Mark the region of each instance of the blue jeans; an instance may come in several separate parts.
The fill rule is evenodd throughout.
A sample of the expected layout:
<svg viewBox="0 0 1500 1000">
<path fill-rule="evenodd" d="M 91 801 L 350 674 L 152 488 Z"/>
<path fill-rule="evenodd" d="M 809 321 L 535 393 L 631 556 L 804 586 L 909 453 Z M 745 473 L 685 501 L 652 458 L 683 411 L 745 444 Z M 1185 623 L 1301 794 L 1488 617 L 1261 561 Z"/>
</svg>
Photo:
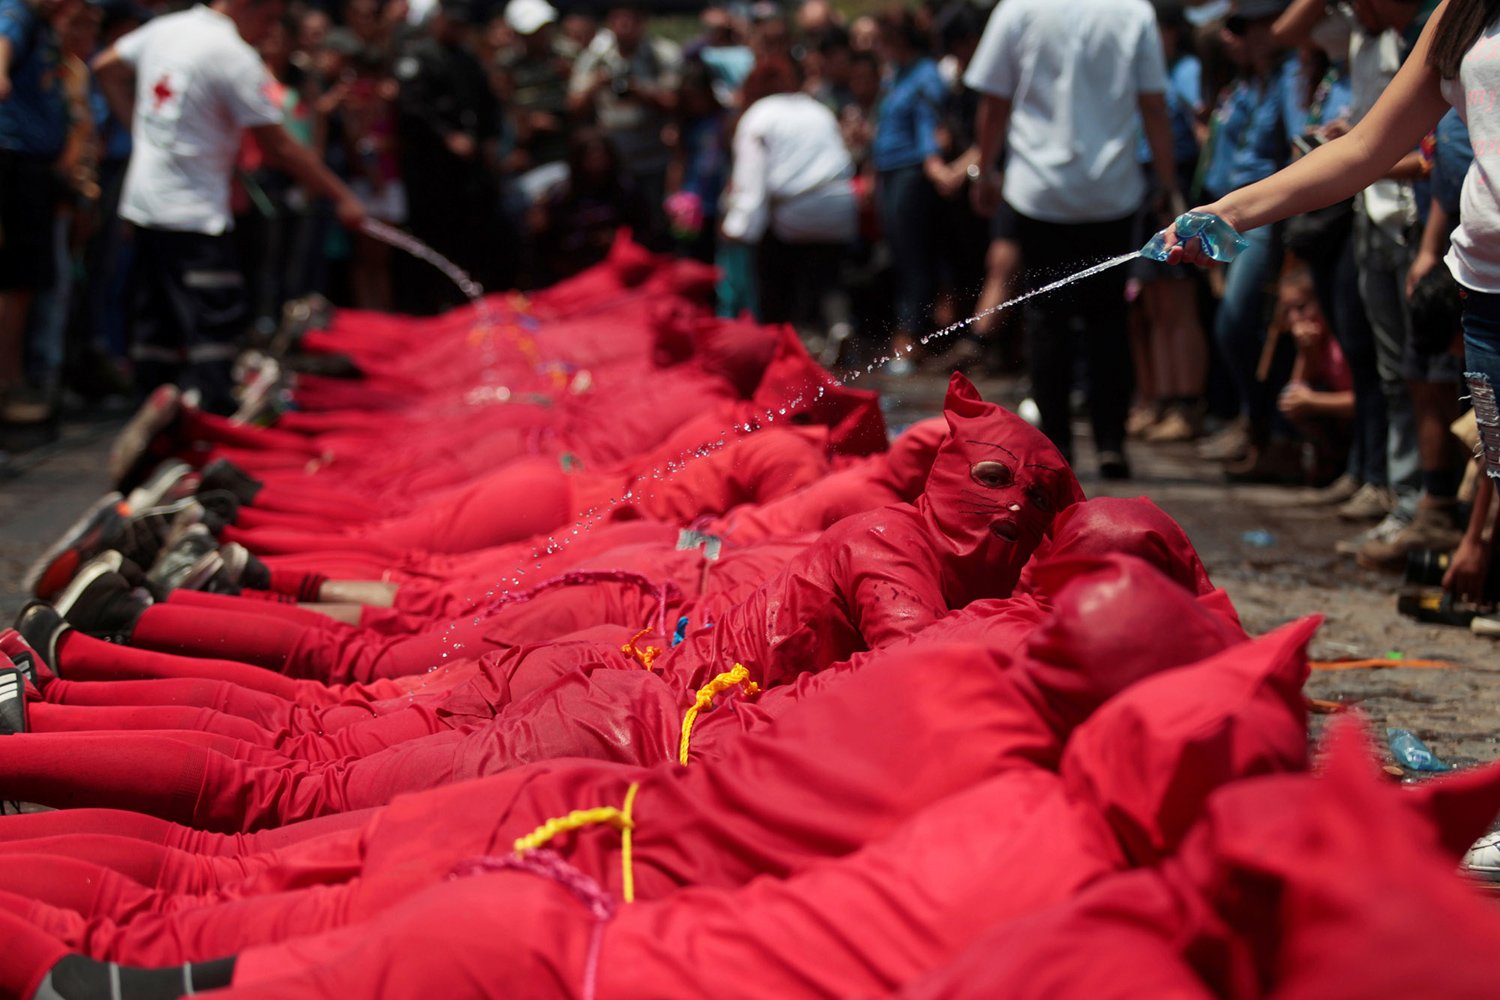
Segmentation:
<svg viewBox="0 0 1500 1000">
<path fill-rule="evenodd" d="M 1474 408 L 1484 452 L 1485 469 L 1491 479 L 1500 479 L 1500 412 L 1496 405 L 1494 386 L 1500 383 L 1500 295 L 1464 289 L 1460 292 L 1463 304 L 1462 317 L 1465 353 L 1465 376 Z"/>
<path fill-rule="evenodd" d="M 1272 226 L 1265 226 L 1243 234 L 1249 244 L 1226 268 L 1224 293 L 1214 323 L 1214 341 L 1238 396 L 1240 412 L 1249 419 L 1252 436 L 1264 440 L 1276 419 L 1275 400 L 1280 387 L 1273 378 L 1263 382 L 1256 376 L 1264 346 L 1272 302 L 1271 285 L 1279 269 L 1281 252 L 1273 236 Z"/>
</svg>

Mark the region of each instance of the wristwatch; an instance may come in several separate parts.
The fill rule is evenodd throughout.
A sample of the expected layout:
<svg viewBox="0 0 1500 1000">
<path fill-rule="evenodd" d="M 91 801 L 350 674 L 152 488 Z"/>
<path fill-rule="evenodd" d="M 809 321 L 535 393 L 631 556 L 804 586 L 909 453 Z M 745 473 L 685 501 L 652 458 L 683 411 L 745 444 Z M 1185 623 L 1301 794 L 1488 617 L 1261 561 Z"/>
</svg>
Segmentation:
<svg viewBox="0 0 1500 1000">
<path fill-rule="evenodd" d="M 980 179 L 982 171 L 978 163 L 971 163 L 966 170 L 967 177 L 972 181 L 976 181 Z"/>
</svg>

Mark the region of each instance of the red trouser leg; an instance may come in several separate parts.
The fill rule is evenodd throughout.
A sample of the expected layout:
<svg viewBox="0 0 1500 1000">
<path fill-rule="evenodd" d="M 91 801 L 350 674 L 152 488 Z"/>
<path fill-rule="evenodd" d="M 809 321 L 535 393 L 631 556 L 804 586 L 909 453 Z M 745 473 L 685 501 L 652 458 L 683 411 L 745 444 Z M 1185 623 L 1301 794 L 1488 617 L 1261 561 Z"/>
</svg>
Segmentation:
<svg viewBox="0 0 1500 1000">
<path fill-rule="evenodd" d="M 158 604 L 147 608 L 136 623 L 131 636 L 132 645 L 158 651 L 205 658 L 226 658 L 280 672 L 311 626 L 295 622 L 285 622 L 259 615 Z"/>
<path fill-rule="evenodd" d="M 294 681 L 272 671 L 245 662 L 184 656 L 110 643 L 70 630 L 61 637 L 59 650 L 60 672 L 69 680 L 104 681 L 174 678 L 217 679 L 291 699 L 309 690 Z"/>
<path fill-rule="evenodd" d="M 116 920 L 129 920 L 134 914 L 159 912 L 164 906 L 163 894 L 103 865 L 90 861 L 22 851 L 6 851 L 4 865 L 0 865 L 0 892 L 14 894 L 75 912 L 87 918 L 104 917 Z"/>
<path fill-rule="evenodd" d="M 114 809 L 82 808 L 2 817 L 0 824 L 0 845 L 44 837 L 106 834 L 207 857 L 235 858 L 275 851 L 300 850 L 308 843 L 352 839 L 357 846 L 361 830 L 373 816 L 372 810 L 336 814 L 264 831 L 225 834 L 197 829 L 134 811 Z"/>
<path fill-rule="evenodd" d="M 370 550 L 394 560 L 406 550 L 402 547 L 386 544 L 365 534 L 327 533 L 304 530 L 271 528 L 259 529 L 241 529 L 231 525 L 220 533 L 221 541 L 239 543 L 257 554 L 273 555 L 325 551 Z"/>
<path fill-rule="evenodd" d="M 169 679 L 99 683 L 59 681 L 49 683 L 43 695 L 49 703 L 61 705 L 129 707 L 176 706 L 208 709 L 245 720 L 272 734 L 327 731 L 367 721 L 379 710 L 376 704 L 352 697 L 346 703 L 313 706 L 244 688 L 232 683 L 209 680 Z"/>
<path fill-rule="evenodd" d="M 276 856 L 268 852 L 241 857 L 200 855 L 131 838 L 106 834 L 67 834 L 6 843 L 3 856 L 7 858 L 16 853 L 51 856 L 95 863 L 147 887 L 173 894 L 194 895 L 216 892 L 224 886 L 243 881 L 264 871 L 276 861 Z"/>
<path fill-rule="evenodd" d="M 274 746 L 275 734 L 249 721 L 204 708 L 162 705 L 125 707 L 60 705 L 39 702 L 28 705 L 28 726 L 33 733 L 51 733 L 105 731 L 174 730 L 195 731 L 201 735 L 216 737 L 223 741 L 219 746 L 227 748 L 238 742 L 270 748 Z"/>
<path fill-rule="evenodd" d="M 168 597 L 167 603 L 179 607 L 194 607 L 275 618 L 279 620 L 315 627 L 345 628 L 327 616 L 289 604 L 276 603 L 236 596 L 178 589 Z"/>
<path fill-rule="evenodd" d="M 282 482 L 268 482 L 255 497 L 253 509 L 294 514 L 308 514 L 335 517 L 353 517 L 364 521 L 382 516 L 384 512 L 379 504 L 357 491 L 343 489 L 304 477 L 292 487 Z"/>
<path fill-rule="evenodd" d="M 0 935 L 5 941 L 5 960 L 0 962 L 0 996 L 20 998 L 32 998 L 49 970 L 70 953 L 70 949 L 58 939 L 30 923 L 23 912 L 0 909 Z"/>
</svg>

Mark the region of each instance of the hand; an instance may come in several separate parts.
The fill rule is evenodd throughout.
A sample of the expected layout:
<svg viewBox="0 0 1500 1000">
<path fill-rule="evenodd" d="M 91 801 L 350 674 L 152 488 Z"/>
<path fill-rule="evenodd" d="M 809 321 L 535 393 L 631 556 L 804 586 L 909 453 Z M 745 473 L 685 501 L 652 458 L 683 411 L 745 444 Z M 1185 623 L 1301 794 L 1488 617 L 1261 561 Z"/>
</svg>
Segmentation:
<svg viewBox="0 0 1500 1000">
<path fill-rule="evenodd" d="M 976 214 L 986 218 L 992 216 L 1001 203 L 1002 197 L 1003 175 L 991 171 L 982 171 L 980 177 L 970 186 L 970 203 Z"/>
<path fill-rule="evenodd" d="M 1217 263 L 1204 249 L 1203 240 L 1194 237 L 1182 242 L 1178 235 L 1175 221 L 1164 230 L 1165 241 L 1168 251 L 1167 264 L 1191 264 L 1203 267 L 1210 267 Z M 1197 207 L 1189 210 L 1196 213 L 1214 214 L 1224 218 L 1224 212 L 1213 205 Z"/>
<path fill-rule="evenodd" d="M 472 159 L 476 152 L 477 146 L 474 138 L 466 133 L 460 132 L 452 132 L 445 137 L 445 143 L 450 153 L 461 159 Z"/>
<path fill-rule="evenodd" d="M 335 212 L 341 224 L 348 230 L 352 232 L 358 232 L 362 229 L 366 220 L 366 211 L 362 203 L 350 193 L 346 193 L 335 201 Z"/>
<path fill-rule="evenodd" d="M 1425 276 L 1441 263 L 1440 257 L 1423 248 L 1416 256 L 1407 274 L 1405 288 L 1408 299 L 1412 296 L 1417 286 Z"/>
<path fill-rule="evenodd" d="M 961 191 L 966 176 L 962 169 L 956 169 L 951 165 L 945 165 L 931 172 L 929 177 L 937 194 L 944 199 L 951 199 Z"/>
<path fill-rule="evenodd" d="M 1466 535 L 1453 554 L 1442 582 L 1443 588 L 1454 596 L 1472 603 L 1480 603 L 1483 598 L 1484 585 L 1488 572 L 1491 547 L 1479 540 L 1472 540 Z"/>
<path fill-rule="evenodd" d="M 1281 413 L 1291 419 L 1296 419 L 1311 412 L 1315 393 L 1307 384 L 1293 382 L 1284 387 L 1278 398 L 1278 408 Z"/>
</svg>

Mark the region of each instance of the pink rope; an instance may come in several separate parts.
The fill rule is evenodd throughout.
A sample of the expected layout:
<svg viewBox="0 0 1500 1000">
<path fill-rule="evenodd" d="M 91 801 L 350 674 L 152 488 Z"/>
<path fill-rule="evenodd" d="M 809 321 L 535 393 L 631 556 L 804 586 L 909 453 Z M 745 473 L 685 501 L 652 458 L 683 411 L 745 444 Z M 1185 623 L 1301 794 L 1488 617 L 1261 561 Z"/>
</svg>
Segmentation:
<svg viewBox="0 0 1500 1000">
<path fill-rule="evenodd" d="M 522 855 L 481 856 L 459 863 L 450 874 L 450 878 L 464 878 L 505 871 L 523 871 L 554 881 L 567 890 L 589 910 L 595 922 L 585 962 L 584 979 L 580 993 L 581 1000 L 594 1000 L 597 992 L 598 972 L 605 926 L 618 910 L 616 902 L 595 879 L 570 864 L 554 851 L 547 849 L 533 849 Z"/>
</svg>

